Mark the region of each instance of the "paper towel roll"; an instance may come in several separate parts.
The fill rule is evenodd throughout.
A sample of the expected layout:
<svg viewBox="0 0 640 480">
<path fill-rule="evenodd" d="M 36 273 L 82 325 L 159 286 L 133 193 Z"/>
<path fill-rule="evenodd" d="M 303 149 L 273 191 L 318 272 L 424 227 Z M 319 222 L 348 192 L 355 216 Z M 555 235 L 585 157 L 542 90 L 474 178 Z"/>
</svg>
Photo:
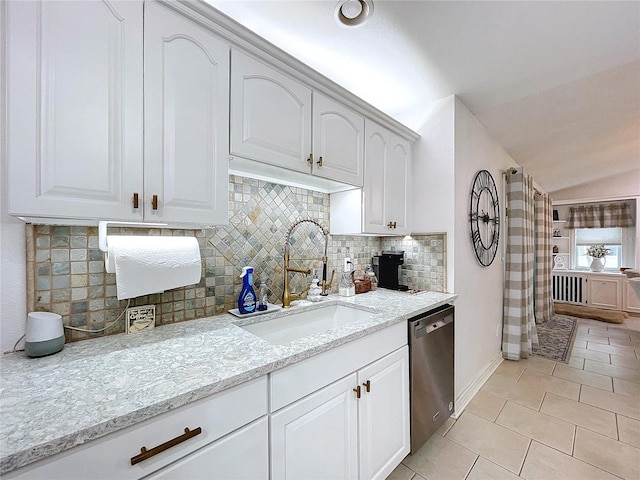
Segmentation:
<svg viewBox="0 0 640 480">
<path fill-rule="evenodd" d="M 126 299 L 159 292 L 178 287 L 198 283 L 201 277 L 201 260 L 199 246 L 195 237 L 141 236 L 107 236 L 108 251 L 105 255 L 105 265 L 107 273 L 116 273 L 117 299 Z"/>
</svg>

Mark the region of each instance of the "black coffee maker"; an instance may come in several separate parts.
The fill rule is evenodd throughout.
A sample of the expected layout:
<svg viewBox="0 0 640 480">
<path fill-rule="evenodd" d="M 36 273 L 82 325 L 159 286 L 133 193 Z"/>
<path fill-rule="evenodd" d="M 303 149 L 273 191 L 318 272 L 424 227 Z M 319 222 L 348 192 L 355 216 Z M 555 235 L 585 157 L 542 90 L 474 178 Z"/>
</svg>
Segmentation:
<svg viewBox="0 0 640 480">
<path fill-rule="evenodd" d="M 383 251 L 381 255 L 374 256 L 372 261 L 374 270 L 378 280 L 378 287 L 404 291 L 408 290 L 408 286 L 399 284 L 400 272 L 400 268 L 404 263 L 404 251 Z"/>
</svg>

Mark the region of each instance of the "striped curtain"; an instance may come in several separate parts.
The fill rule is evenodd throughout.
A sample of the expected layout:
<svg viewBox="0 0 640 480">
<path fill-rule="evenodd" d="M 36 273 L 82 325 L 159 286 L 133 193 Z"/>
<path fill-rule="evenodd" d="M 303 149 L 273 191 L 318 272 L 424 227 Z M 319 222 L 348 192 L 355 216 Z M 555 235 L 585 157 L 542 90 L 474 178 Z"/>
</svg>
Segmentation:
<svg viewBox="0 0 640 480">
<path fill-rule="evenodd" d="M 630 227 L 635 225 L 629 204 L 612 203 L 610 204 L 595 204 L 581 205 L 569 208 L 569 220 L 566 227 L 571 229 L 588 228 L 603 228 Z"/>
<path fill-rule="evenodd" d="M 514 360 L 531 356 L 532 346 L 538 344 L 537 332 L 535 324 L 534 305 L 534 227 L 535 205 L 533 182 L 532 178 L 521 173 L 508 172 L 506 176 L 506 200 L 507 214 L 505 280 L 503 332 L 503 358 Z"/>
<path fill-rule="evenodd" d="M 535 308 L 535 320 L 537 324 L 549 321 L 553 315 L 552 286 L 552 205 L 550 197 L 546 194 L 541 194 L 535 193 L 535 282 L 534 286 L 535 296 L 534 304 Z"/>
</svg>

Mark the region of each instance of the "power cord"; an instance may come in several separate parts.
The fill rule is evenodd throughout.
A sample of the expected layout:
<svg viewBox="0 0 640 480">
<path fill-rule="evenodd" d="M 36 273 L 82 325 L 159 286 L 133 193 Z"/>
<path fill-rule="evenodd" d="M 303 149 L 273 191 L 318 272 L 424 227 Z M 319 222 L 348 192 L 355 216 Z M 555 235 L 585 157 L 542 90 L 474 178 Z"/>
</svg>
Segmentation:
<svg viewBox="0 0 640 480">
<path fill-rule="evenodd" d="M 108 325 L 103 328 L 95 330 L 85 329 L 77 327 L 70 326 L 64 325 L 65 330 L 66 329 L 84 332 L 91 333 L 99 333 L 105 331 L 120 320 L 130 305 L 130 299 L 128 299 L 126 306 L 118 317 L 112 322 Z"/>
</svg>

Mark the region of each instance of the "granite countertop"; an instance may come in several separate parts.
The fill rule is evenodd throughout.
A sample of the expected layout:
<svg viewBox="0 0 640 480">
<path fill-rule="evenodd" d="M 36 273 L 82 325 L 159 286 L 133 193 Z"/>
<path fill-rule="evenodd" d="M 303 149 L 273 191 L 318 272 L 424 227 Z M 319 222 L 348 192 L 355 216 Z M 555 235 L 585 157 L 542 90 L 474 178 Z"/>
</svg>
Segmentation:
<svg viewBox="0 0 640 480">
<path fill-rule="evenodd" d="M 30 358 L 22 352 L 2 356 L 0 381 L 0 473 L 4 473 L 171 410 L 373 333 L 440 305 L 454 301 L 457 295 L 427 291 L 415 294 L 379 289 L 352 297 L 329 296 L 320 303 L 294 302 L 292 308 L 246 318 L 240 318 L 227 314 L 158 327 L 152 331 L 131 335 L 121 334 L 68 344 L 61 352 L 48 357 Z M 285 345 L 273 345 L 237 326 L 320 307 L 328 304 L 348 304 L 372 313 L 366 319 L 329 331 L 299 339 Z"/>
</svg>

